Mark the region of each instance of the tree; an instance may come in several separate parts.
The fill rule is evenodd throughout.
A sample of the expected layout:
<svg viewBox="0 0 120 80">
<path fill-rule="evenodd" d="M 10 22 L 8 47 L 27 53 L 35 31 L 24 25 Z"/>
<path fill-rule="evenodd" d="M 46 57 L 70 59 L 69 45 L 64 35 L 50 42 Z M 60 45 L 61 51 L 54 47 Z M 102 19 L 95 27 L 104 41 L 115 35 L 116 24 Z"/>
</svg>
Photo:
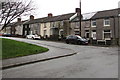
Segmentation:
<svg viewBox="0 0 120 80">
<path fill-rule="evenodd" d="M 32 7 L 32 1 L 31 0 L 28 2 L 28 0 L 27 1 L 27 2 L 26 2 L 22 0 L 7 0 L 3 2 L 0 2 L 1 7 L 0 10 L 0 24 L 3 24 L 2 29 L 0 30 L 2 30 L 10 23 L 15 19 L 18 17 L 25 15 L 27 15 L 33 10 L 34 10 L 36 9 Z"/>
</svg>

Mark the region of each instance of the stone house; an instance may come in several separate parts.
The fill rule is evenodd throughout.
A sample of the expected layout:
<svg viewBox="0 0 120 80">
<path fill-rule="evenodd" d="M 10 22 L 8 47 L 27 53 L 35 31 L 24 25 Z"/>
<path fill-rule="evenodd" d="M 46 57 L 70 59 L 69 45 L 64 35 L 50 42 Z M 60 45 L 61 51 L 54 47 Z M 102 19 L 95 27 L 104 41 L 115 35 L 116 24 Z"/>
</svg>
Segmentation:
<svg viewBox="0 0 120 80">
<path fill-rule="evenodd" d="M 23 30 L 23 22 L 25 21 L 21 21 L 21 18 L 19 18 L 18 17 L 17 22 L 14 22 L 7 25 L 2 31 L 7 34 L 15 35 L 22 36 Z"/>
<path fill-rule="evenodd" d="M 42 35 L 40 34 L 41 32 L 41 24 L 46 18 L 47 17 L 43 18 L 34 19 L 34 16 L 32 15 L 30 15 L 30 19 L 23 23 L 23 36 L 25 36 L 31 34 L 35 34 Z"/>
<path fill-rule="evenodd" d="M 55 38 L 56 36 L 62 38 L 60 37 L 65 37 L 65 36 L 73 34 L 74 35 L 79 35 L 80 27 L 79 21 L 80 17 L 80 9 L 78 8 L 76 8 L 74 13 L 63 14 L 61 15 L 55 16 L 54 17 L 52 13 L 49 13 L 47 17 L 45 17 L 36 19 L 35 20 L 33 15 L 31 15 L 29 20 L 25 21 L 21 21 L 21 20 L 19 17 L 17 22 L 10 23 L 4 30 L 4 32 L 8 34 L 21 35 L 25 36 L 29 34 L 37 34 L 44 38 Z M 107 10 L 95 12 L 82 14 L 81 17 L 82 21 L 81 22 L 81 37 L 84 37 L 88 39 L 88 40 L 92 40 L 91 39 L 97 43 L 100 41 L 102 42 L 102 41 L 106 43 L 107 41 L 112 43 L 113 44 L 118 44 L 119 41 L 120 43 L 120 26 L 119 28 L 120 23 L 119 21 L 120 19 L 118 14 L 119 10 L 117 9 L 113 9 L 111 10 Z"/>
<path fill-rule="evenodd" d="M 52 13 L 49 13 L 47 17 L 40 18 L 36 19 L 35 20 L 33 15 L 30 16 L 30 20 L 29 20 L 25 22 L 24 21 L 23 28 L 23 35 L 25 36 L 29 34 L 37 34 L 41 36 L 42 37 L 46 38 L 50 38 L 52 36 L 64 35 L 68 35 L 70 34 L 69 31 L 69 26 L 70 28 L 69 22 L 69 18 L 75 14 L 73 13 L 65 14 L 57 16 L 53 16 Z"/>
<path fill-rule="evenodd" d="M 79 8 L 76 8 L 76 9 L 75 13 L 63 14 L 64 15 L 53 16 L 52 12 L 51 14 L 50 12 L 47 17 L 40 18 L 36 19 L 35 20 L 33 15 L 31 15 L 29 20 L 25 22 L 24 21 L 23 28 L 23 35 L 25 36 L 29 34 L 37 34 L 44 38 L 48 38 L 58 36 L 60 37 L 63 36 L 61 37 L 65 36 L 70 35 L 70 29 L 71 31 L 70 24 L 70 18 L 74 15 L 79 12 Z"/>
<path fill-rule="evenodd" d="M 102 40 L 106 42 L 107 41 L 109 41 L 113 44 L 118 44 L 119 36 L 119 32 L 118 34 L 119 30 L 118 32 L 119 28 L 118 23 L 119 19 L 118 21 L 119 17 L 118 19 L 118 9 L 113 9 L 111 10 L 106 10 L 97 12 L 91 19 L 91 33 L 95 33 L 93 34 L 96 35 L 95 37 L 97 41 L 98 41 Z"/>
<path fill-rule="evenodd" d="M 95 12 L 91 12 L 93 13 L 88 13 L 82 14 L 81 23 L 81 37 L 87 37 L 85 38 L 89 39 L 91 35 L 89 31 L 91 26 L 91 20 L 90 19 L 97 13 Z M 79 22 L 79 17 L 76 15 L 71 21 L 70 25 L 71 24 L 72 31 L 71 29 L 71 34 L 75 35 L 79 35 L 79 30 L 80 32 L 79 28 L 80 30 L 80 22 L 79 24 L 80 20 Z"/>
<path fill-rule="evenodd" d="M 81 29 L 81 36 L 84 37 L 85 37 L 90 40 L 91 39 L 97 42 L 96 43 L 96 44 L 100 42 L 103 42 L 104 44 L 108 44 L 106 43 L 110 44 L 110 43 L 114 44 L 118 44 L 119 38 L 119 28 L 118 24 L 119 22 L 118 18 L 119 20 L 118 13 L 118 9 L 113 9 L 111 10 L 107 10 L 95 12 L 92 13 L 82 14 L 83 18 L 82 16 Z M 71 31 L 74 31 L 70 34 L 75 34 L 79 33 L 79 19 L 77 16 L 72 20 L 71 21 L 71 26 L 73 30 Z"/>
<path fill-rule="evenodd" d="M 68 13 L 70 14 L 65 14 L 56 16 L 52 16 L 52 14 L 48 14 L 48 18 L 42 23 L 41 24 L 41 36 L 45 37 L 44 36 L 46 37 L 47 35 L 47 37 L 56 36 L 65 36 L 70 35 L 70 22 L 69 21 L 70 17 L 74 15 L 76 13 Z"/>
</svg>

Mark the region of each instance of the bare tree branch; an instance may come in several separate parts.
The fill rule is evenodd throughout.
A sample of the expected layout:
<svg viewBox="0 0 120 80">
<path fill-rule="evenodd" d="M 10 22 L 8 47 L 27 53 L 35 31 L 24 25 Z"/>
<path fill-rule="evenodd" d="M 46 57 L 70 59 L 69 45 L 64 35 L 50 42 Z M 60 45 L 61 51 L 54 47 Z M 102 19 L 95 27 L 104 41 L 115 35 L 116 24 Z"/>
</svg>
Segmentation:
<svg viewBox="0 0 120 80">
<path fill-rule="evenodd" d="M 3 24 L 2 30 L 3 29 L 12 21 L 18 17 L 23 16 L 25 13 L 25 15 L 30 12 L 36 9 L 32 7 L 32 1 L 30 0 L 28 3 L 23 1 L 24 0 L 18 0 L 20 1 L 16 0 L 11 1 L 9 0 L 6 2 L 1 2 L 2 6 L 2 8 L 0 8 L 0 12 L 1 10 L 0 15 L 0 23 L 4 23 Z"/>
</svg>

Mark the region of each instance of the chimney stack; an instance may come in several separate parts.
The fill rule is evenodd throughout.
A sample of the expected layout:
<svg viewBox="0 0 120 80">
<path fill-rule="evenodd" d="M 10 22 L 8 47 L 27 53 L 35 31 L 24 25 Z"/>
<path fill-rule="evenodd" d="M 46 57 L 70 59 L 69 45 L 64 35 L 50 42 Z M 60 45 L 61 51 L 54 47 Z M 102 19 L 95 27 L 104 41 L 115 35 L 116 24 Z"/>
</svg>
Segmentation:
<svg viewBox="0 0 120 80">
<path fill-rule="evenodd" d="M 17 22 L 21 22 L 21 18 L 17 18 Z"/>
<path fill-rule="evenodd" d="M 49 12 L 48 17 L 52 17 L 53 15 L 54 14 L 50 13 Z"/>
<path fill-rule="evenodd" d="M 76 13 L 80 13 L 80 8 L 76 8 L 75 11 Z"/>
<path fill-rule="evenodd" d="M 34 16 L 32 15 L 30 15 L 30 20 L 34 20 Z"/>
</svg>

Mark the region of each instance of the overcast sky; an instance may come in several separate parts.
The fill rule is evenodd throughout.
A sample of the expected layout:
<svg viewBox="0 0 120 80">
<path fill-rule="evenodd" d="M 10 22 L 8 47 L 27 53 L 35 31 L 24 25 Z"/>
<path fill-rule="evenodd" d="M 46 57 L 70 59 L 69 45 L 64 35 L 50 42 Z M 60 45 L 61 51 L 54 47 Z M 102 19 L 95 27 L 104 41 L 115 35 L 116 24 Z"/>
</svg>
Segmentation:
<svg viewBox="0 0 120 80">
<path fill-rule="evenodd" d="M 54 16 L 64 14 L 75 12 L 75 8 L 78 8 L 79 6 L 79 4 L 80 0 L 33 0 L 33 4 L 35 4 L 37 8 L 33 15 L 35 15 L 35 18 L 46 17 L 48 13 L 52 13 Z M 81 0 L 82 8 L 82 13 L 86 13 L 98 11 L 105 10 L 113 9 L 118 8 L 118 3 L 120 0 Z"/>
</svg>

